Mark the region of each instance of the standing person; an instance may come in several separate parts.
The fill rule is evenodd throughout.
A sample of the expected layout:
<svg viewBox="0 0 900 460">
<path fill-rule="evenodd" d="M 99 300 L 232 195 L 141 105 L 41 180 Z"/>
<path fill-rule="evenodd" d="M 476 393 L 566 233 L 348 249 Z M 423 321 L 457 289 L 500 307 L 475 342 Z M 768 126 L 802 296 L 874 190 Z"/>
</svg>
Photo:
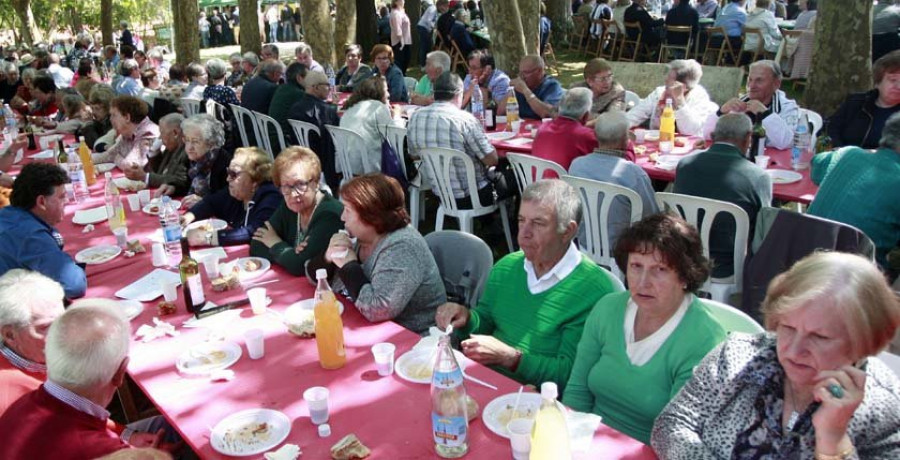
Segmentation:
<svg viewBox="0 0 900 460">
<path fill-rule="evenodd" d="M 405 0 L 393 0 L 390 16 L 391 36 L 391 45 L 396 57 L 396 64 L 404 75 L 406 75 L 411 55 L 411 48 L 412 42 L 409 18 L 405 12 L 404 8 Z"/>
<path fill-rule="evenodd" d="M 120 38 L 120 49 L 126 46 L 128 46 L 134 49 L 135 45 L 134 39 L 132 34 L 128 27 L 128 21 L 121 21 L 120 24 L 121 35 Z"/>
<path fill-rule="evenodd" d="M 293 36 L 293 12 L 291 8 L 288 3 L 284 3 L 283 7 L 281 11 L 281 19 L 280 28 L 282 32 L 282 37 L 283 41 L 295 41 L 295 38 Z"/>
<path fill-rule="evenodd" d="M 431 0 L 425 0 L 422 4 L 424 10 L 417 25 L 417 29 L 419 37 L 419 42 L 418 65 L 424 67 L 427 53 L 432 49 L 433 45 L 432 36 L 437 18 L 437 9 Z"/>
<path fill-rule="evenodd" d="M 293 15 L 293 25 L 294 29 L 295 37 L 298 41 L 303 39 L 302 28 L 302 21 L 301 10 L 299 6 L 294 8 Z"/>
<path fill-rule="evenodd" d="M 240 18 L 238 8 L 237 6 L 233 6 L 229 14 L 232 22 L 232 27 L 234 38 L 234 44 L 240 44 Z"/>
<path fill-rule="evenodd" d="M 265 15 L 265 19 L 268 24 L 269 28 L 269 42 L 274 43 L 278 43 L 278 31 L 279 27 L 280 13 L 277 4 L 271 4 L 266 11 Z"/>
<path fill-rule="evenodd" d="M 222 22 L 221 18 L 217 13 L 217 9 L 214 9 L 213 13 L 208 16 L 208 20 L 210 24 L 210 47 L 216 47 L 224 45 L 222 41 Z"/>
</svg>

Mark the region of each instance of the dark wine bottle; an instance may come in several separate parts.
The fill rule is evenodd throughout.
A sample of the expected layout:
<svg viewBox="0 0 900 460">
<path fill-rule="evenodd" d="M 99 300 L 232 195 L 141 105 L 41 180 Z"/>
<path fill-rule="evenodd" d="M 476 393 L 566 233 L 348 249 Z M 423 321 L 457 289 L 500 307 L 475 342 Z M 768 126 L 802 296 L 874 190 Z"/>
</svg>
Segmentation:
<svg viewBox="0 0 900 460">
<path fill-rule="evenodd" d="M 190 254 L 190 247 L 187 238 L 181 237 L 182 257 L 178 267 L 184 292 L 185 305 L 186 309 L 189 313 L 194 313 L 202 307 L 205 301 L 199 264 Z"/>
</svg>

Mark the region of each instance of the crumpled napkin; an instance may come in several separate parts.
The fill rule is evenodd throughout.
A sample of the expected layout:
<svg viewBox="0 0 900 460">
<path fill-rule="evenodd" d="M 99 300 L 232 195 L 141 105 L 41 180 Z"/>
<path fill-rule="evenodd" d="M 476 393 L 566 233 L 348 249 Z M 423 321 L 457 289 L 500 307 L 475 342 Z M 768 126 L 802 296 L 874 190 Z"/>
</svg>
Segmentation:
<svg viewBox="0 0 900 460">
<path fill-rule="evenodd" d="M 599 428 L 602 418 L 595 414 L 569 410 L 566 415 L 570 441 L 571 450 L 574 452 L 587 452 L 590 448 L 592 444 L 595 431 Z"/>
<path fill-rule="evenodd" d="M 300 447 L 293 444 L 286 444 L 277 450 L 265 453 L 264 456 L 267 460 L 296 460 L 302 453 Z"/>
<path fill-rule="evenodd" d="M 175 337 L 181 333 L 175 330 L 175 327 L 168 322 L 159 320 L 159 318 L 155 317 L 153 319 L 154 324 L 153 326 L 145 324 L 140 326 L 136 332 L 136 337 L 140 339 L 145 343 L 167 335 Z"/>
<path fill-rule="evenodd" d="M 83 228 L 82 233 L 88 233 L 94 231 L 95 227 L 93 224 L 88 224 Z"/>
</svg>

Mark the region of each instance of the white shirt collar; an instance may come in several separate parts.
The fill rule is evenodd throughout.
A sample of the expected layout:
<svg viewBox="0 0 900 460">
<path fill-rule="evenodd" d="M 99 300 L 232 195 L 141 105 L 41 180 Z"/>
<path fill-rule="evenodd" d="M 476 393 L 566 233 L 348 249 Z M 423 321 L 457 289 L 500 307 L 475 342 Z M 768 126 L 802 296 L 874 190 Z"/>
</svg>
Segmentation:
<svg viewBox="0 0 900 460">
<path fill-rule="evenodd" d="M 687 293 L 676 311 L 669 320 L 653 333 L 639 341 L 635 341 L 634 328 L 638 306 L 633 299 L 629 298 L 626 308 L 624 326 L 624 330 L 626 346 L 626 352 L 630 362 L 636 366 L 642 366 L 650 360 L 668 339 L 680 323 L 694 299 L 694 294 Z"/>
<path fill-rule="evenodd" d="M 571 242 L 568 249 L 559 262 L 539 279 L 537 277 L 535 273 L 533 264 L 526 258 L 524 264 L 524 268 L 527 275 L 527 282 L 528 288 L 531 294 L 536 295 L 548 290 L 561 281 L 575 270 L 581 261 L 581 254 L 573 242 Z"/>
</svg>

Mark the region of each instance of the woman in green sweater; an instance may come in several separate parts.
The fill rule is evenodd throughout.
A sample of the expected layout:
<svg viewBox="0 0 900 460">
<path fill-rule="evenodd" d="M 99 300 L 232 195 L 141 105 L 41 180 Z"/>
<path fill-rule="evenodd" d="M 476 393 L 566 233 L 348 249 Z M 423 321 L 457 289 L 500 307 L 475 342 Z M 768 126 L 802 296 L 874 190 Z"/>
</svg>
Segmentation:
<svg viewBox="0 0 900 460">
<path fill-rule="evenodd" d="M 625 270 L 630 291 L 608 295 L 597 303 L 587 320 L 563 400 L 564 404 L 576 410 L 601 415 L 605 424 L 648 444 L 654 420 L 670 400 L 691 377 L 695 365 L 727 335 L 704 302 L 692 294 L 708 277 L 710 269 L 697 231 L 683 220 L 669 214 L 654 214 L 635 224 L 621 235 L 613 252 L 617 265 Z"/>
<path fill-rule="evenodd" d="M 319 190 L 319 180 L 321 173 L 321 165 L 317 156 L 312 150 L 304 147 L 290 147 L 281 152 L 275 160 L 273 179 L 285 199 L 269 220 L 255 231 L 250 249 L 250 255 L 265 258 L 278 265 L 294 276 L 303 276 L 305 263 L 312 258 L 324 254 L 332 235 L 344 227 L 340 217 L 343 210 L 341 203 L 326 192 Z"/>
</svg>

